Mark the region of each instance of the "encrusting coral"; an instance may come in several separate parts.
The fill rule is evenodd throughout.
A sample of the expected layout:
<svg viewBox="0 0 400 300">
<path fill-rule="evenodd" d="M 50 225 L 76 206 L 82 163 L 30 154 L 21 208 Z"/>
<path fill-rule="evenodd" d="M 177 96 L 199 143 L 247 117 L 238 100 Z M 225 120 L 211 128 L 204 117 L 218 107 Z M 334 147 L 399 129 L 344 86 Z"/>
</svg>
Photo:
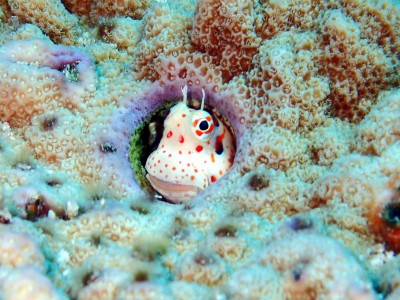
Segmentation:
<svg viewBox="0 0 400 300">
<path fill-rule="evenodd" d="M 80 51 L 63 46 L 55 45 L 48 41 L 36 39 L 28 40 L 12 41 L 1 47 L 0 54 L 1 81 L 0 85 L 1 95 L 0 104 L 2 121 L 7 122 L 13 127 L 20 127 L 29 125 L 32 117 L 40 114 L 47 110 L 51 111 L 59 107 L 81 110 L 85 97 L 96 88 L 96 76 L 91 58 Z M 44 130 L 50 129 L 54 124 L 49 120 L 47 124 L 43 124 Z"/>
<path fill-rule="evenodd" d="M 41 0 L 30 1 L 2 0 L 0 7 L 0 299 L 216 299 L 398 299 L 400 285 L 399 261 L 400 241 L 399 176 L 400 164 L 400 10 L 395 1 L 375 0 L 288 1 L 190 0 L 101 1 Z M 229 171 L 194 197 L 177 204 L 166 202 L 146 185 L 145 159 L 155 150 L 169 107 L 182 98 L 181 90 L 186 85 L 188 100 L 205 99 L 205 109 L 224 121 L 236 140 L 236 155 Z M 157 111 L 162 113 L 146 124 L 148 116 Z M 166 162 L 159 160 L 160 171 Z"/>
</svg>

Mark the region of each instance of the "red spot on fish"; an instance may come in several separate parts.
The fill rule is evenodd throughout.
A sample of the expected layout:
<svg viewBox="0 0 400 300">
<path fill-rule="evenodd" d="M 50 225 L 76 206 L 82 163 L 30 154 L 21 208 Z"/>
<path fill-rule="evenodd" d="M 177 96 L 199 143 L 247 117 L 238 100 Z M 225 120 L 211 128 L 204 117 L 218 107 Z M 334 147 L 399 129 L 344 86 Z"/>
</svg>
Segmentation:
<svg viewBox="0 0 400 300">
<path fill-rule="evenodd" d="M 181 134 L 179 137 L 179 141 L 180 143 L 184 143 L 184 138 Z"/>
<path fill-rule="evenodd" d="M 216 182 L 217 180 L 216 176 L 212 175 L 211 178 L 211 182 Z"/>
<path fill-rule="evenodd" d="M 177 153 L 182 154 L 182 151 L 181 150 Z"/>
<path fill-rule="evenodd" d="M 214 164 L 215 162 L 215 157 L 213 152 L 211 155 L 211 160 Z"/>
<path fill-rule="evenodd" d="M 195 176 L 192 175 L 191 177 L 191 181 L 194 181 L 195 180 Z"/>
<path fill-rule="evenodd" d="M 185 118 L 186 116 L 186 114 L 182 114 L 182 117 Z"/>
<path fill-rule="evenodd" d="M 165 164 L 166 169 L 168 166 L 168 164 Z"/>
<path fill-rule="evenodd" d="M 219 170 L 219 174 L 222 175 L 223 175 L 223 171 L 221 170 Z"/>
<path fill-rule="evenodd" d="M 176 167 L 173 167 L 172 170 L 175 171 L 176 169 Z"/>
<path fill-rule="evenodd" d="M 198 170 L 196 169 L 193 170 L 195 171 L 193 172 L 198 173 Z"/>
<path fill-rule="evenodd" d="M 168 154 L 168 157 L 172 157 L 172 154 Z"/>
<path fill-rule="evenodd" d="M 198 152 L 201 152 L 203 149 L 204 148 L 200 145 L 199 144 L 196 148 L 197 153 Z"/>
<path fill-rule="evenodd" d="M 171 132 L 170 130 L 167 134 L 167 138 L 171 138 L 173 134 L 172 130 Z"/>
</svg>

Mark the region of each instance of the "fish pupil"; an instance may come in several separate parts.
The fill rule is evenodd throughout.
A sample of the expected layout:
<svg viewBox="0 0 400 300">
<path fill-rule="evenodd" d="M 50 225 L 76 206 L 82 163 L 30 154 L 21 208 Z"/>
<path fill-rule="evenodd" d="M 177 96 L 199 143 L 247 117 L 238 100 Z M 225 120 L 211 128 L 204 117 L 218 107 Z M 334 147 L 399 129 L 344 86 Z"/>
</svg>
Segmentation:
<svg viewBox="0 0 400 300">
<path fill-rule="evenodd" d="M 207 121 L 205 120 L 204 120 L 200 122 L 199 126 L 200 130 L 201 130 L 203 131 L 208 129 L 209 127 L 209 125 Z"/>
</svg>

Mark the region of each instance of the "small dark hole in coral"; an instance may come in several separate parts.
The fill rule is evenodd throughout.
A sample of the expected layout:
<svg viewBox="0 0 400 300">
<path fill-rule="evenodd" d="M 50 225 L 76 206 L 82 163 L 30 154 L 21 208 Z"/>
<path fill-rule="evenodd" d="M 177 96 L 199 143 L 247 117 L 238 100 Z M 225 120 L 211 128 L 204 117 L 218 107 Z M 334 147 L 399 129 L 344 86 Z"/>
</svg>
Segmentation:
<svg viewBox="0 0 400 300">
<path fill-rule="evenodd" d="M 85 274 L 84 275 L 82 279 L 83 286 L 87 286 L 94 282 L 98 279 L 98 275 L 97 275 L 93 272 L 88 272 Z"/>
<path fill-rule="evenodd" d="M 30 198 L 28 202 L 25 206 L 26 215 L 26 219 L 32 221 L 37 221 L 39 218 L 46 217 L 48 213 L 49 209 L 49 207 L 47 206 L 43 196 L 39 195 L 37 195 L 31 198 Z"/>
<path fill-rule="evenodd" d="M 100 148 L 99 146 L 101 152 L 106 153 L 115 153 L 117 150 L 116 146 L 111 142 L 107 141 L 105 142 L 103 142 L 100 146 Z"/>
<path fill-rule="evenodd" d="M 156 243 L 152 244 L 146 244 L 146 242 L 142 242 L 142 244 L 134 248 L 131 256 L 142 261 L 152 262 L 154 261 L 165 254 L 167 250 L 163 245 L 160 245 Z"/>
<path fill-rule="evenodd" d="M 289 225 L 291 229 L 295 231 L 299 231 L 309 229 L 313 227 L 313 222 L 311 219 L 303 217 L 293 217 L 290 221 Z"/>
<path fill-rule="evenodd" d="M 78 82 L 79 77 L 79 73 L 77 67 L 80 61 L 76 61 L 76 62 L 63 65 L 59 70 L 59 71 L 63 73 L 68 81 L 73 82 Z"/>
<path fill-rule="evenodd" d="M 219 228 L 215 233 L 216 236 L 221 237 L 235 237 L 236 235 L 237 230 L 234 226 L 230 225 L 226 225 L 224 226 Z"/>
<path fill-rule="evenodd" d="M 49 186 L 52 187 L 56 187 L 56 188 L 61 186 L 61 182 L 57 179 L 49 179 L 48 181 L 47 179 L 45 183 Z"/>
<path fill-rule="evenodd" d="M 149 279 L 149 274 L 145 271 L 140 271 L 135 274 L 135 281 L 137 282 L 141 282 L 148 281 Z"/>
<path fill-rule="evenodd" d="M 175 241 L 181 241 L 187 239 L 190 235 L 190 231 L 187 229 L 178 228 L 174 231 L 172 239 Z"/>
<path fill-rule="evenodd" d="M 264 176 L 258 175 L 259 174 L 255 174 L 250 178 L 249 183 L 250 187 L 254 190 L 257 191 L 261 190 L 265 188 L 269 187 L 269 179 Z"/>
<path fill-rule="evenodd" d="M 94 201 L 98 201 L 102 199 L 103 197 L 100 195 L 96 194 L 92 196 L 92 200 Z"/>
<path fill-rule="evenodd" d="M 0 224 L 9 224 L 11 223 L 9 219 L 2 215 L 0 215 Z"/>
<path fill-rule="evenodd" d="M 298 282 L 299 281 L 301 280 L 302 272 L 302 270 L 300 269 L 294 269 L 292 273 L 292 274 L 294 281 Z"/>
<path fill-rule="evenodd" d="M 90 241 L 92 244 L 93 245 L 96 247 L 98 247 L 101 243 L 101 239 L 100 235 L 93 235 L 90 240 Z"/>
<path fill-rule="evenodd" d="M 58 122 L 57 118 L 54 116 L 49 116 L 45 118 L 44 119 L 41 124 L 41 129 L 44 131 L 49 131 L 54 129 Z"/>
<path fill-rule="evenodd" d="M 115 25 L 111 23 L 107 22 L 109 23 L 101 23 L 98 29 L 98 38 L 106 42 L 111 42 L 111 38 L 110 37 L 112 32 L 115 27 Z"/>
<path fill-rule="evenodd" d="M 385 222 L 386 222 L 391 225 L 396 225 L 396 226 L 400 225 L 400 203 L 399 199 L 396 198 L 394 201 L 387 204 L 382 211 L 382 216 Z"/>
<path fill-rule="evenodd" d="M 210 256 L 208 256 L 202 253 L 198 253 L 195 257 L 194 259 L 195 263 L 196 263 L 203 266 L 209 265 L 213 263 L 214 261 L 214 259 Z"/>
<path fill-rule="evenodd" d="M 146 207 L 139 205 L 132 205 L 131 208 L 132 210 L 137 212 L 142 215 L 147 215 L 151 212 Z"/>
<path fill-rule="evenodd" d="M 32 165 L 30 162 L 17 162 L 14 166 L 14 168 L 24 171 L 29 171 L 34 169 L 33 163 Z"/>
</svg>

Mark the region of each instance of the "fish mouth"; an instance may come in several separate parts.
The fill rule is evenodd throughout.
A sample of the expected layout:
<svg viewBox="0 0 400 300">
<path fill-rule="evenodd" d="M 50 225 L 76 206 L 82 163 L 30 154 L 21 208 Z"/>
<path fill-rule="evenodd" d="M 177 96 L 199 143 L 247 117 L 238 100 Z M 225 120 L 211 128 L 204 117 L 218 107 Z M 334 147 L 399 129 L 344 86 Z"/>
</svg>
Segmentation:
<svg viewBox="0 0 400 300">
<path fill-rule="evenodd" d="M 176 203 L 180 203 L 191 199 L 196 196 L 200 189 L 194 185 L 188 185 L 168 182 L 160 179 L 152 175 L 148 174 L 147 173 L 146 177 L 149 181 L 155 190 L 158 192 L 168 200 Z"/>
</svg>

